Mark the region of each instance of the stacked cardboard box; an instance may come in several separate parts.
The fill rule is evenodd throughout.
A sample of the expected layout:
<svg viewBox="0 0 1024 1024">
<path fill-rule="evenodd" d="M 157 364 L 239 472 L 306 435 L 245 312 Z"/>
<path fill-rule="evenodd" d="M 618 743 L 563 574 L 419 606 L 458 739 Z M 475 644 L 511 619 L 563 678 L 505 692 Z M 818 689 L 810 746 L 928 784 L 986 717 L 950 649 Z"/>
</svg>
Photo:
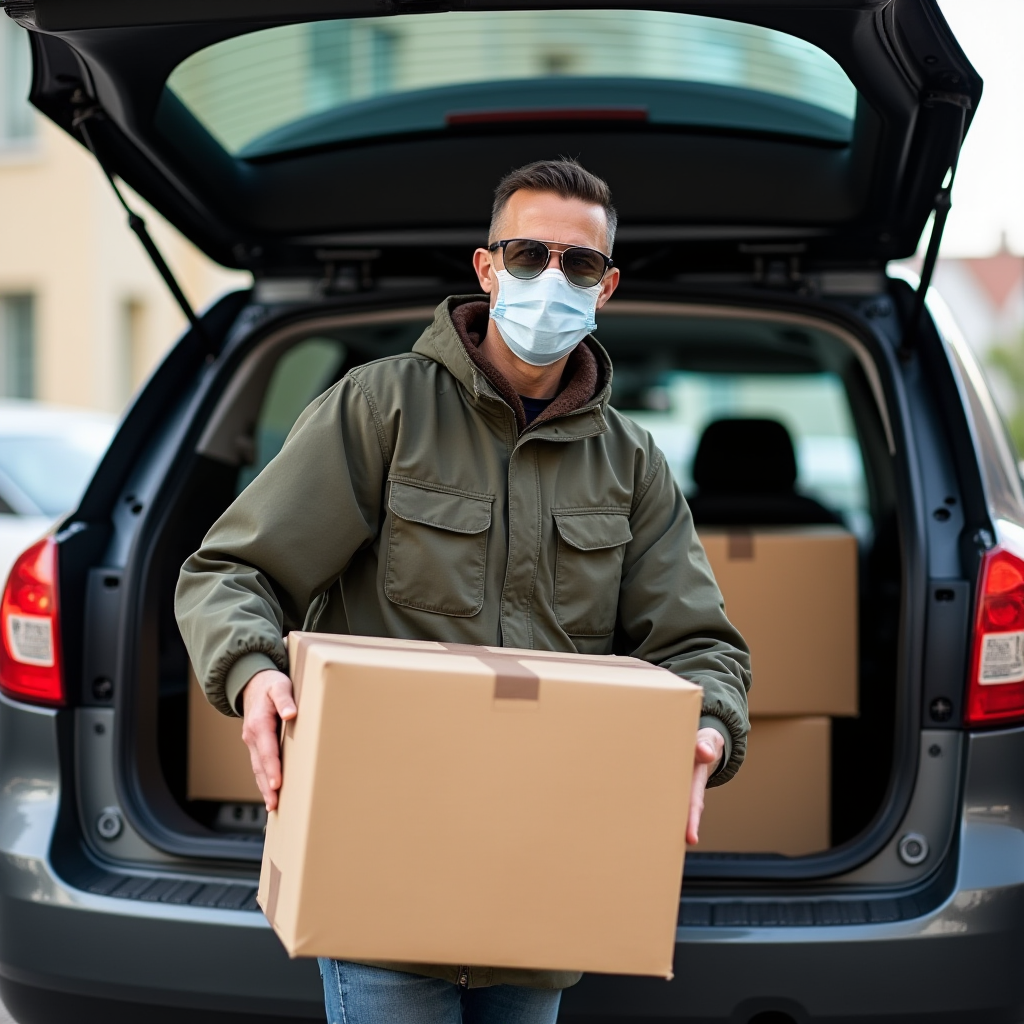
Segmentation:
<svg viewBox="0 0 1024 1024">
<path fill-rule="evenodd" d="M 796 856 L 820 851 L 830 845 L 831 717 L 858 714 L 857 613 L 857 549 L 855 537 L 837 526 L 724 531 L 703 528 L 699 533 L 725 600 L 726 612 L 751 647 L 753 684 L 749 699 L 751 723 L 746 764 L 733 781 L 708 791 L 700 835 L 700 851 L 773 852 Z"/>
<path fill-rule="evenodd" d="M 187 799 L 231 803 L 263 803 L 255 781 L 248 750 L 241 738 L 241 720 L 223 715 L 209 704 L 190 665 L 188 675 Z"/>
</svg>

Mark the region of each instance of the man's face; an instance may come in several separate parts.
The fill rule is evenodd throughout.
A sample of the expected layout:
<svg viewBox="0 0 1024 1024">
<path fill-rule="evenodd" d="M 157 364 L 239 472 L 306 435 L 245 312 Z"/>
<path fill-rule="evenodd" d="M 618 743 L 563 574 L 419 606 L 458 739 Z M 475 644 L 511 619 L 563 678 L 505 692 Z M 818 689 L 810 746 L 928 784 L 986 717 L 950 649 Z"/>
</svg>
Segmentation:
<svg viewBox="0 0 1024 1024">
<path fill-rule="evenodd" d="M 515 238 L 526 238 L 567 246 L 586 246 L 607 254 L 607 219 L 603 207 L 574 199 L 565 199 L 553 193 L 527 190 L 519 190 L 512 194 L 497 227 L 499 232 L 492 241 Z M 503 267 L 501 250 L 491 253 L 484 249 L 477 249 L 474 255 L 474 265 L 482 290 L 489 295 L 492 308 L 497 300 L 498 284 L 495 272 Z M 611 267 L 597 287 L 598 295 L 596 308 L 601 309 L 619 284 L 619 270 Z M 548 266 L 558 268 L 558 254 L 553 251 Z"/>
</svg>

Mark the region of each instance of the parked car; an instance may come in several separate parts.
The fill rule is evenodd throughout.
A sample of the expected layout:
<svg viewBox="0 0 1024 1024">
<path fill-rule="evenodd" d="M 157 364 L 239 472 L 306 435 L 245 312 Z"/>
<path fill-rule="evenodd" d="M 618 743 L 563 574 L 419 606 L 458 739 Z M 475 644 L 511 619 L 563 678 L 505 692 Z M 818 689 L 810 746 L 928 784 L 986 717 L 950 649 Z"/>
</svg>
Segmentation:
<svg viewBox="0 0 1024 1024">
<path fill-rule="evenodd" d="M 487 230 L 492 186 L 504 172 L 531 159 L 571 152 L 611 183 L 622 217 L 614 255 L 624 279 L 598 330 L 616 365 L 614 403 L 654 429 L 688 490 L 699 398 L 710 415 L 767 416 L 789 424 L 799 463 L 798 489 L 855 532 L 859 546 L 859 716 L 832 723 L 830 846 L 805 856 L 697 851 L 687 858 L 673 981 L 591 975 L 565 994 L 561 1020 L 587 1022 L 1019 1021 L 1024 1013 L 1024 498 L 1013 451 L 974 359 L 937 304 L 919 310 L 913 282 L 885 268 L 914 252 L 980 99 L 981 84 L 932 0 L 652 4 L 626 13 L 589 5 L 393 2 L 123 3 L 6 2 L 6 11 L 30 33 L 34 64 L 32 101 L 217 261 L 253 271 L 256 286 L 221 299 L 182 337 L 136 399 L 73 515 L 20 558 L 3 598 L 0 671 L 0 993 L 20 1021 L 131 1021 L 323 1019 L 316 964 L 288 959 L 254 903 L 262 843 L 258 808 L 189 799 L 186 776 L 188 664 L 171 605 L 178 568 L 219 513 L 274 454 L 302 406 L 359 362 L 408 350 L 444 295 L 475 291 L 468 258 Z"/>
<path fill-rule="evenodd" d="M 16 558 L 26 547 L 45 533 L 60 516 L 73 510 L 79 502 L 90 479 L 114 432 L 115 419 L 105 414 L 26 401 L 0 399 L 0 578 L 5 579 Z"/>
</svg>

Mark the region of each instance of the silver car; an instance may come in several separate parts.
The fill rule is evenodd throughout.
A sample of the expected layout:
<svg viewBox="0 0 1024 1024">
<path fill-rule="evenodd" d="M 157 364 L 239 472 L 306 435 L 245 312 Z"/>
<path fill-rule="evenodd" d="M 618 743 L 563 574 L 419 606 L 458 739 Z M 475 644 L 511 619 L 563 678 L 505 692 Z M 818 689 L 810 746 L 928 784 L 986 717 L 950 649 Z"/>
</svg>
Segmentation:
<svg viewBox="0 0 1024 1024">
<path fill-rule="evenodd" d="M 622 218 L 615 258 L 625 281 L 598 330 L 616 365 L 613 403 L 654 431 L 688 494 L 696 438 L 711 417 L 776 419 L 790 430 L 799 468 L 792 506 L 814 502 L 856 536 L 859 554 L 859 716 L 832 722 L 828 848 L 795 857 L 760 851 L 691 854 L 680 904 L 674 981 L 590 975 L 563 997 L 564 1021 L 771 1024 L 814 1021 L 987 1022 L 1024 1020 L 1024 498 L 1014 453 L 975 361 L 938 303 L 923 303 L 934 244 L 920 284 L 885 269 L 913 252 L 932 212 L 940 236 L 957 156 L 982 89 L 933 0 L 765 0 L 604 5 L 460 0 L 256 0 L 238 2 L 6 0 L 5 9 L 32 37 L 33 103 L 217 261 L 253 272 L 256 284 L 198 315 L 135 400 L 76 511 L 17 561 L 0 610 L 0 993 L 20 1021 L 276 1021 L 324 1018 L 316 964 L 289 960 L 255 904 L 263 816 L 254 801 L 193 800 L 188 781 L 188 664 L 171 605 L 178 568 L 225 506 L 273 456 L 302 407 L 357 363 L 409 349 L 444 295 L 475 290 L 468 257 L 487 233 L 491 182 L 527 160 L 570 152 L 611 183 Z M 739 493 L 738 518 L 754 517 L 757 495 Z M 131 224 L 159 262 L 143 224 Z"/>
</svg>

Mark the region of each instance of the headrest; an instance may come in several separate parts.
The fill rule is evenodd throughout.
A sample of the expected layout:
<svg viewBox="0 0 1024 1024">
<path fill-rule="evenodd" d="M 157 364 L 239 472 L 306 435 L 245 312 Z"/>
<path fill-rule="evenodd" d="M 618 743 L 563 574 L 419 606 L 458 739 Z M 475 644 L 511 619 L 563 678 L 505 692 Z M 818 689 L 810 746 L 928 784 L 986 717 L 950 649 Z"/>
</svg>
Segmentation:
<svg viewBox="0 0 1024 1024">
<path fill-rule="evenodd" d="M 786 428 L 779 421 L 767 419 L 722 419 L 710 423 L 705 429 L 698 446 L 692 469 L 693 480 L 702 494 L 730 492 L 753 494 L 783 493 L 792 491 L 798 473 L 792 441 Z"/>
</svg>

